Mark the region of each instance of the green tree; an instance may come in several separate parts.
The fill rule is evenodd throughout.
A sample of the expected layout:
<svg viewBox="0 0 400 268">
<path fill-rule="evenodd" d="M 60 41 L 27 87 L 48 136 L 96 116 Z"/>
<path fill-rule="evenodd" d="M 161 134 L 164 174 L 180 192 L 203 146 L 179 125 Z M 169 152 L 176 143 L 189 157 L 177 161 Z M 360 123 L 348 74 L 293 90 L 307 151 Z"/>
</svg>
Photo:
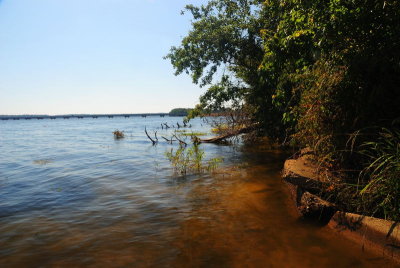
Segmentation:
<svg viewBox="0 0 400 268">
<path fill-rule="evenodd" d="M 185 12 L 190 12 L 193 17 L 192 29 L 182 41 L 180 47 L 172 47 L 166 58 L 170 60 L 178 75 L 185 72 L 191 75 L 193 82 L 202 86 L 211 85 L 206 93 L 202 96 L 197 110 L 201 109 L 211 111 L 234 106 L 239 107 L 253 87 L 259 84 L 257 70 L 262 60 L 263 51 L 260 33 L 261 26 L 258 15 L 262 1 L 248 0 L 214 0 L 200 7 L 189 5 L 185 7 Z"/>
<path fill-rule="evenodd" d="M 320 144 L 329 151 L 344 145 L 346 139 L 342 135 L 370 125 L 380 124 L 384 118 L 388 123 L 400 114 L 398 87 L 400 83 L 400 24 L 398 19 L 400 15 L 399 1 L 330 0 L 303 1 L 299 0 L 211 0 L 205 5 L 198 7 L 190 5 L 184 9 L 193 15 L 192 28 L 179 47 L 173 47 L 167 56 L 178 74 L 185 72 L 191 75 L 195 83 L 209 87 L 192 114 L 197 115 L 200 110 L 241 109 L 245 104 L 268 136 L 280 138 L 295 136 L 302 145 Z M 325 145 L 319 142 L 322 138 L 326 141 Z"/>
</svg>

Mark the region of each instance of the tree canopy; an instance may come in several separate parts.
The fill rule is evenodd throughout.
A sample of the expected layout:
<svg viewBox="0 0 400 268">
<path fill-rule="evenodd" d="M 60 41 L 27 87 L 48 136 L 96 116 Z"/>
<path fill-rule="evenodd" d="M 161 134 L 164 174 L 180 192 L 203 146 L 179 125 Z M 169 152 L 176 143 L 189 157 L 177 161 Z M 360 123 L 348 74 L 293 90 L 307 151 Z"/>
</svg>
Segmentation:
<svg viewBox="0 0 400 268">
<path fill-rule="evenodd" d="M 192 28 L 178 47 L 172 47 L 166 58 L 170 60 L 177 74 L 186 73 L 191 75 L 193 82 L 209 88 L 200 98 L 198 110 L 219 109 L 226 107 L 240 108 L 245 105 L 251 108 L 255 115 L 254 119 L 262 123 L 265 133 L 273 137 L 282 138 L 300 133 L 308 135 L 317 129 L 318 135 L 337 134 L 333 132 L 346 132 L 377 123 L 383 119 L 390 120 L 399 115 L 400 110 L 398 89 L 400 76 L 399 62 L 400 44 L 400 33 L 399 20 L 400 10 L 398 1 L 324 0 L 311 1 L 289 0 L 282 1 L 278 0 L 259 1 L 253 0 L 211 0 L 205 5 L 197 7 L 188 4 L 183 12 L 190 12 L 193 17 Z M 340 126 L 333 125 L 338 117 L 342 119 Z M 317 115 L 312 112 L 318 110 Z"/>
</svg>

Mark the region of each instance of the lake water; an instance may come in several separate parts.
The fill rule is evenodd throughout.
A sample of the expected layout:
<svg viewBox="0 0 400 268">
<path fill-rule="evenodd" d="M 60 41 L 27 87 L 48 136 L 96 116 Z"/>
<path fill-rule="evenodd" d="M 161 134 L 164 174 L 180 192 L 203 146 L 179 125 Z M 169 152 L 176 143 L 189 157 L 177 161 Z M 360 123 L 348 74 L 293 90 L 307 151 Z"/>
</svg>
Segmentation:
<svg viewBox="0 0 400 268">
<path fill-rule="evenodd" d="M 0 121 L 0 267 L 374 267 L 391 266 L 379 256 L 374 256 L 340 237 L 336 237 L 324 227 L 317 226 L 299 219 L 294 210 L 287 191 L 280 178 L 280 172 L 286 155 L 263 144 L 250 146 L 220 146 L 212 144 L 201 144 L 207 158 L 224 157 L 224 163 L 212 174 L 180 176 L 176 175 L 165 156 L 165 152 L 179 145 L 168 145 L 160 136 L 170 137 L 174 129 L 162 130 L 160 124 L 166 122 L 171 125 L 183 119 L 174 117 L 73 119 Z M 158 145 L 153 146 L 144 134 L 145 125 L 151 134 L 156 130 L 160 141 Z M 192 122 L 193 131 L 209 132 L 209 128 L 200 119 Z M 114 140 L 112 132 L 117 129 L 125 131 L 125 139 Z"/>
</svg>

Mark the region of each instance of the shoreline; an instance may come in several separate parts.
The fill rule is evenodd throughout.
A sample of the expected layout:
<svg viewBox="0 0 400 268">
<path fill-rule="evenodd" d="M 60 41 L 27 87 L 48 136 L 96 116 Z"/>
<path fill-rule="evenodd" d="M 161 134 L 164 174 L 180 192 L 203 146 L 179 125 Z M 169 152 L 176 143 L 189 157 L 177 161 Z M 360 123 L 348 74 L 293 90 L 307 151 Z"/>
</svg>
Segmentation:
<svg viewBox="0 0 400 268">
<path fill-rule="evenodd" d="M 322 189 L 329 185 L 328 177 L 336 179 L 328 170 L 321 170 L 319 166 L 314 163 L 306 151 L 295 159 L 287 159 L 284 164 L 282 178 L 288 188 L 297 211 L 300 216 L 317 221 L 322 225 L 327 225 L 332 232 L 356 243 L 360 246 L 362 250 L 370 251 L 381 255 L 397 264 L 400 264 L 400 227 L 398 222 L 352 213 L 349 211 L 340 210 L 336 205 L 323 199 L 318 196 Z"/>
</svg>

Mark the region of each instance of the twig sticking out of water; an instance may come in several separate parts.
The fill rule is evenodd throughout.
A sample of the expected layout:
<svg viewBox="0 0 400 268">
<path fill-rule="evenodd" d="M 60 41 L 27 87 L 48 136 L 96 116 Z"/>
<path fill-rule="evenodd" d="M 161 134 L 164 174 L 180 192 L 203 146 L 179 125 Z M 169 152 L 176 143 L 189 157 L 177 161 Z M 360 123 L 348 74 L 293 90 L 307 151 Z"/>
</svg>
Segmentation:
<svg viewBox="0 0 400 268">
<path fill-rule="evenodd" d="M 163 136 L 160 136 L 170 144 L 172 144 L 173 141 L 177 141 L 172 139 L 173 138 L 169 139 L 168 139 Z"/>
<path fill-rule="evenodd" d="M 157 132 L 156 130 L 154 135 L 155 135 L 156 142 L 158 143 Z"/>
<path fill-rule="evenodd" d="M 147 136 L 151 141 L 153 145 L 156 145 L 158 141 L 159 140 L 156 141 L 151 138 L 148 133 L 146 127 L 145 128 L 145 132 Z"/>
<path fill-rule="evenodd" d="M 186 148 L 187 144 L 185 141 L 184 141 L 180 139 L 174 134 L 173 133 L 173 137 L 174 137 L 179 141 L 180 145 L 184 145 Z"/>
</svg>

